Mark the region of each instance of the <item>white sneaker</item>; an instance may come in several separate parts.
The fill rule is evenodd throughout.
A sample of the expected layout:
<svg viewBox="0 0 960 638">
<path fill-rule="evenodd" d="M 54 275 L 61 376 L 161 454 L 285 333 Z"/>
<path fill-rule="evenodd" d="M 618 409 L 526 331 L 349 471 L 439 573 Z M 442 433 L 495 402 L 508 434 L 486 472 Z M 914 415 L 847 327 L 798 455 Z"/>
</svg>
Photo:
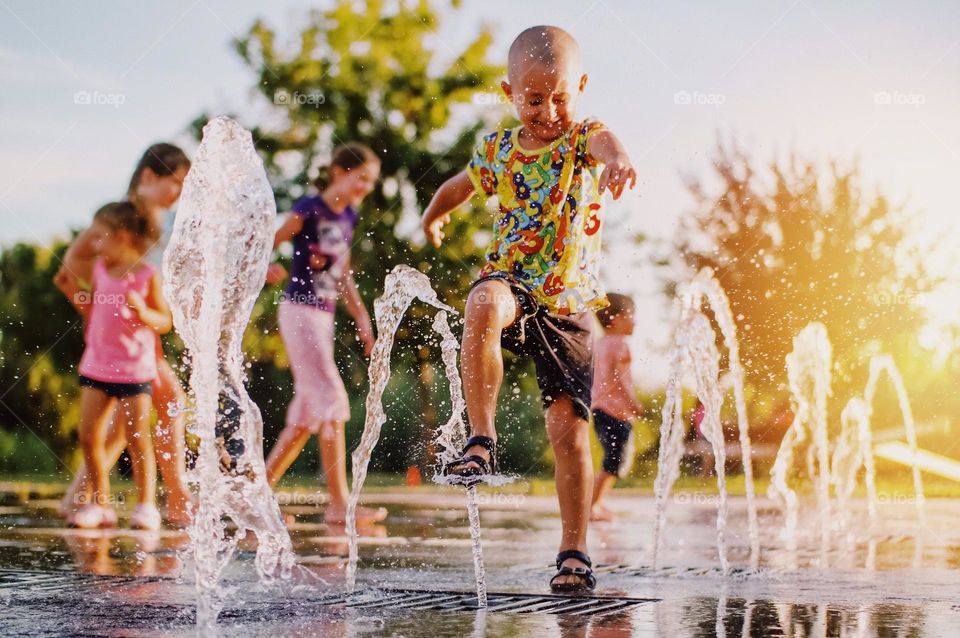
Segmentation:
<svg viewBox="0 0 960 638">
<path fill-rule="evenodd" d="M 133 529 L 147 530 L 151 531 L 160 529 L 162 521 L 161 514 L 155 505 L 146 503 L 141 503 L 136 506 L 130 520 L 130 527 Z"/>
<path fill-rule="evenodd" d="M 91 503 L 83 506 L 73 514 L 69 522 L 72 526 L 83 529 L 95 529 L 100 527 L 103 522 L 104 517 L 103 508 L 96 504 Z"/>
<path fill-rule="evenodd" d="M 101 527 L 110 528 L 116 527 L 118 523 L 118 516 L 116 510 L 110 506 L 102 506 L 102 516 Z"/>
</svg>

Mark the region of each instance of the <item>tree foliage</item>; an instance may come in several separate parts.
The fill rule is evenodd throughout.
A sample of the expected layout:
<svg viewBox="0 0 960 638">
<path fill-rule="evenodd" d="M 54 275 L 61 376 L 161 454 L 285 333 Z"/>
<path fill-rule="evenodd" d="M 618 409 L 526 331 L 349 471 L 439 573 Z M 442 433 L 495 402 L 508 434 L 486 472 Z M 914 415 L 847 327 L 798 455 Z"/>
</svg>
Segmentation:
<svg viewBox="0 0 960 638">
<path fill-rule="evenodd" d="M 912 241 L 910 216 L 905 207 L 892 204 L 884 195 L 865 193 L 858 166 L 834 164 L 824 173 L 812 162 L 795 157 L 761 167 L 739 148 L 719 144 L 714 162 L 715 174 L 706 179 L 688 179 L 688 188 L 696 204 L 685 218 L 673 248 L 683 267 L 668 279 L 666 291 L 672 299 L 679 284 L 700 268 L 711 267 L 728 295 L 740 337 L 741 355 L 753 394 L 768 404 L 783 403 L 786 395 L 785 357 L 792 349 L 792 340 L 808 322 L 818 321 L 826 325 L 835 352 L 834 395 L 844 400 L 863 387 L 870 354 L 889 351 L 908 367 L 929 354 L 918 347 L 918 336 L 927 319 L 921 299 L 940 282 L 925 268 L 923 248 Z"/>
</svg>

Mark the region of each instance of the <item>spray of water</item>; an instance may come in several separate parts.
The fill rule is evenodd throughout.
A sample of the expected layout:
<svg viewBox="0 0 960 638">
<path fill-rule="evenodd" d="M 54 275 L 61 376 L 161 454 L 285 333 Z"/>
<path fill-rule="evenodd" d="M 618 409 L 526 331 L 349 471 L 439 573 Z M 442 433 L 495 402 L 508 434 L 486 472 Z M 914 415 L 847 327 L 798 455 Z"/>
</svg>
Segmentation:
<svg viewBox="0 0 960 638">
<path fill-rule="evenodd" d="M 369 381 L 364 428 L 360 443 L 352 455 L 352 489 L 346 515 L 346 526 L 349 539 L 349 560 L 346 573 L 347 587 L 352 590 L 355 586 L 358 553 L 357 542 L 356 511 L 372 452 L 378 441 L 386 417 L 382 403 L 382 396 L 390 376 L 390 357 L 397 329 L 405 312 L 415 298 L 442 310 L 455 314 L 455 310 L 439 301 L 426 275 L 406 265 L 398 265 L 387 275 L 383 295 L 374 301 L 374 312 L 377 329 L 377 339 L 373 349 L 368 371 Z"/>
<path fill-rule="evenodd" d="M 718 508 L 718 547 L 721 564 L 726 573 L 728 569 L 724 540 L 727 505 L 725 475 L 725 461 L 726 451 L 720 418 L 723 395 L 719 385 L 719 354 L 715 345 L 715 336 L 709 321 L 700 310 L 705 302 L 709 305 L 720 328 L 728 354 L 730 376 L 732 380 L 746 490 L 752 568 L 759 563 L 759 536 L 753 480 L 752 455 L 744 392 L 744 372 L 740 361 L 735 322 L 725 293 L 710 268 L 705 268 L 696 275 L 682 297 L 681 318 L 676 333 L 662 416 L 658 471 L 655 483 L 657 510 L 654 544 L 654 566 L 658 566 L 659 546 L 665 519 L 666 504 L 672 487 L 679 476 L 686 426 L 682 417 L 682 381 L 686 371 L 694 373 L 696 394 L 705 407 L 702 431 L 713 449 L 720 496 Z"/>
<path fill-rule="evenodd" d="M 877 505 L 874 459 L 872 449 L 872 434 L 870 429 L 869 408 L 859 396 L 850 399 L 841 414 L 841 432 L 833 446 L 833 456 L 831 460 L 831 476 L 830 481 L 834 489 L 837 507 L 838 529 L 848 529 L 850 514 L 849 502 L 856 487 L 859 470 L 864 467 L 867 491 L 868 513 L 871 524 L 876 521 Z"/>
<path fill-rule="evenodd" d="M 437 482 L 444 482 L 441 468 L 460 457 L 458 451 L 464 447 L 466 439 L 466 425 L 464 421 L 465 402 L 457 364 L 458 343 L 449 326 L 446 312 L 441 311 L 436 314 L 432 327 L 441 337 L 441 348 L 445 374 L 448 380 L 451 399 L 451 415 L 447 422 L 438 429 L 435 440 L 440 447 L 437 457 L 437 473 L 433 479 Z M 482 549 L 479 510 L 475 485 L 467 485 L 467 508 L 475 573 L 478 603 L 480 609 L 487 607 L 487 594 Z"/>
<path fill-rule="evenodd" d="M 686 427 L 682 417 L 682 395 L 680 383 L 686 370 L 693 374 L 696 394 L 704 406 L 704 418 L 701 425 L 702 432 L 713 448 L 719 493 L 717 520 L 717 532 L 718 552 L 723 572 L 727 573 L 729 569 L 724 537 L 727 509 L 727 496 L 725 480 L 725 447 L 720 417 L 723 395 L 718 384 L 720 356 L 715 344 L 715 337 L 709 321 L 700 311 L 687 307 L 677 330 L 675 346 L 662 416 L 658 471 L 654 487 L 657 515 L 655 526 L 653 563 L 656 570 L 659 566 L 659 550 L 665 518 L 667 501 L 672 487 L 679 475 L 680 462 L 683 452 Z"/>
<path fill-rule="evenodd" d="M 249 133 L 229 118 L 215 118 L 204 127 L 202 141 L 184 187 L 171 241 L 164 255 L 164 291 L 173 312 L 175 328 L 189 351 L 190 376 L 188 426 L 201 440 L 195 470 L 189 478 L 198 486 L 199 500 L 190 530 L 199 596 L 197 622 L 206 630 L 211 630 L 219 610 L 218 580 L 240 539 L 251 531 L 259 540 L 255 564 L 262 581 L 289 576 L 294 560 L 291 543 L 277 504 L 266 481 L 262 449 L 262 417 L 245 390 L 241 340 L 253 306 L 264 281 L 270 252 L 275 208 L 273 194 Z"/>
<path fill-rule="evenodd" d="M 830 502 L 829 495 L 830 468 L 828 462 L 829 454 L 827 438 L 827 401 L 830 391 L 832 348 L 823 324 L 815 322 L 806 326 L 794 340 L 794 349 L 787 357 L 787 369 L 795 416 L 782 441 L 772 469 L 769 495 L 781 504 L 785 511 L 785 538 L 794 539 L 797 530 L 798 500 L 797 492 L 789 484 L 788 476 L 793 465 L 796 451 L 808 440 L 807 470 L 816 487 L 818 519 L 821 539 L 821 553 L 824 557 L 829 539 Z"/>
<path fill-rule="evenodd" d="M 915 505 L 921 527 L 926 527 L 927 522 L 924 501 L 923 485 L 919 467 L 917 452 L 918 450 L 916 430 L 911 408 L 902 377 L 893 359 L 888 355 L 878 355 L 871 358 L 868 381 L 864 394 L 864 401 L 868 409 L 866 421 L 869 430 L 869 420 L 878 382 L 881 375 L 885 373 L 894 385 L 903 420 L 904 430 L 912 453 L 913 461 L 912 471 L 915 494 Z M 872 467 L 867 470 L 872 472 Z M 872 465 L 872 454 L 870 460 Z"/>
<path fill-rule="evenodd" d="M 699 309 L 704 300 L 708 302 L 724 339 L 724 344 L 727 349 L 729 374 L 732 381 L 744 478 L 748 517 L 748 528 L 751 550 L 751 567 L 757 567 L 759 560 L 759 530 L 753 474 L 752 449 L 750 438 L 744 387 L 745 376 L 740 357 L 736 326 L 728 298 L 722 287 L 710 268 L 703 268 L 693 280 L 687 294 L 687 304 Z"/>
</svg>

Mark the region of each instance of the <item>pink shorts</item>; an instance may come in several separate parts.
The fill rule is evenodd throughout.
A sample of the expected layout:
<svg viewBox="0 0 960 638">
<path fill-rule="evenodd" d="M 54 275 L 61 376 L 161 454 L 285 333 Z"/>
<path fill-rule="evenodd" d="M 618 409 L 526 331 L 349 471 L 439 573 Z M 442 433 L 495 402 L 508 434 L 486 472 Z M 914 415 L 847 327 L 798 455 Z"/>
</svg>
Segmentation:
<svg viewBox="0 0 960 638">
<path fill-rule="evenodd" d="M 286 416 L 286 426 L 298 425 L 307 428 L 314 433 L 319 433 L 320 424 L 329 421 L 347 421 L 349 417 L 349 402 L 346 390 L 334 360 L 334 313 L 315 308 L 304 304 L 282 302 L 278 309 L 278 323 L 286 348 L 294 381 L 294 395 Z"/>
</svg>

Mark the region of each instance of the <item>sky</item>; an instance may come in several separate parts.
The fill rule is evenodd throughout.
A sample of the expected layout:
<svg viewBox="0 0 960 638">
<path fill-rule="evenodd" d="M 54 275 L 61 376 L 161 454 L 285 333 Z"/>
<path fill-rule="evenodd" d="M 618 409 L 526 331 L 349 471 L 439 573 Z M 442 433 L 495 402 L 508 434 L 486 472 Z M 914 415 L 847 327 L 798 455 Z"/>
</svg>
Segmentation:
<svg viewBox="0 0 960 638">
<path fill-rule="evenodd" d="M 625 142 L 640 176 L 637 189 L 608 209 L 604 276 L 610 289 L 633 293 L 639 306 L 635 358 L 640 384 L 662 385 L 670 329 L 669 314 L 648 256 L 650 248 L 675 237 L 677 221 L 693 204 L 683 188 L 683 175 L 707 176 L 717 139 L 735 141 L 762 161 L 796 152 L 819 162 L 860 160 L 868 189 L 879 188 L 915 212 L 918 234 L 947 237 L 947 245 L 959 249 L 954 188 L 960 172 L 960 2 L 928 2 L 786 0 L 671 2 L 616 0 L 529 2 L 464 0 L 459 11 L 443 10 L 446 15 L 434 43 L 439 54 L 456 51 L 486 22 L 495 28 L 494 59 L 503 60 L 511 39 L 523 28 L 548 21 L 568 29 L 581 43 L 588 83 L 579 113 L 602 119 Z M 99 204 L 122 196 L 132 167 L 147 144 L 164 139 L 195 147 L 184 130 L 198 113 L 238 113 L 252 124 L 265 107 L 231 42 L 261 17 L 288 42 L 305 23 L 307 11 L 330 3 L 287 0 L 174 0 L 159 2 L 44 0 L 0 0 L 0 247 L 19 241 L 45 243 L 87 223 Z M 959 294 L 940 308 L 944 317 L 960 311 Z M 644 249 L 625 239 L 638 232 L 651 238 Z"/>
</svg>

